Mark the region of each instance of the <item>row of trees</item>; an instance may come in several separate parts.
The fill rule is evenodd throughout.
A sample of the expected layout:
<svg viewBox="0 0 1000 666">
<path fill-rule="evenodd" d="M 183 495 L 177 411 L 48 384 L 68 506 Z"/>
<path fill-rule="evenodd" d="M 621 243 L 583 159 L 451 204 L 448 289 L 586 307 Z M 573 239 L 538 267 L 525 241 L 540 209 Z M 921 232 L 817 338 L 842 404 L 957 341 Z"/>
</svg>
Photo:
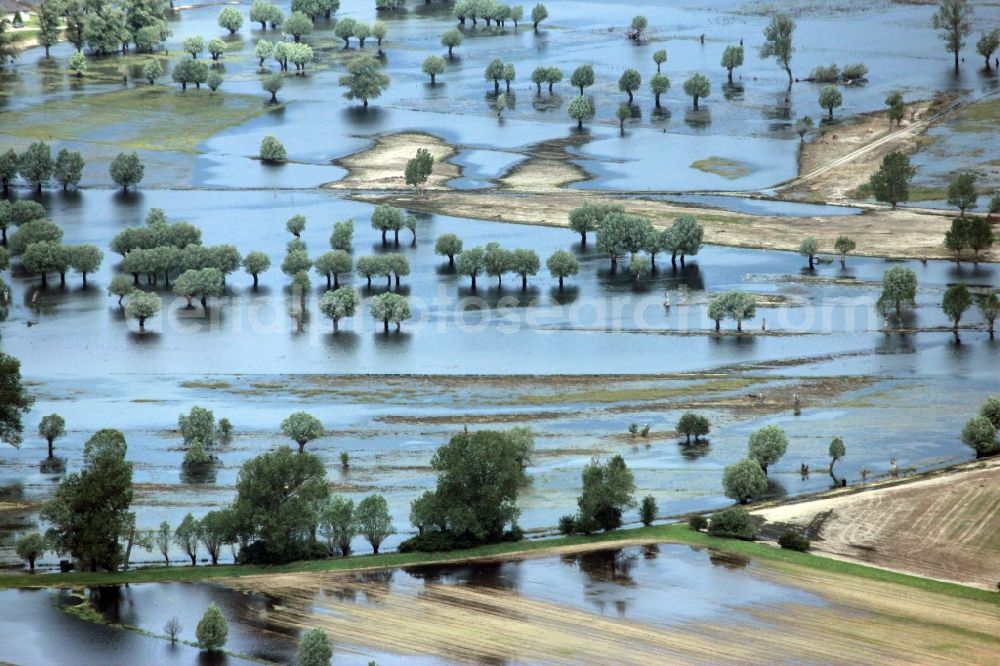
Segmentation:
<svg viewBox="0 0 1000 666">
<path fill-rule="evenodd" d="M 612 271 L 616 270 L 619 256 L 627 252 L 632 255 L 633 263 L 638 252 L 645 252 L 649 257 L 649 269 L 656 271 L 655 258 L 659 252 L 670 252 L 672 266 L 676 269 L 678 257 L 682 268 L 685 264 L 685 257 L 697 255 L 703 245 L 704 229 L 693 216 L 685 215 L 677 218 L 669 228 L 656 230 L 648 219 L 638 215 L 628 214 L 619 205 L 584 205 L 571 211 L 569 221 L 571 229 L 581 234 L 581 245 L 586 246 L 586 232 L 593 230 L 597 231 L 597 247 L 609 255 Z"/>
<path fill-rule="evenodd" d="M 64 191 L 79 184 L 85 164 L 81 154 L 77 151 L 61 149 L 53 160 L 50 145 L 43 142 L 36 142 L 29 145 L 21 155 L 17 155 L 12 149 L 0 154 L 0 183 L 6 193 L 18 175 L 39 193 L 54 178 Z M 113 182 L 125 191 L 141 182 L 144 174 L 144 168 L 136 153 L 118 153 L 111 163 L 109 173 Z"/>
</svg>

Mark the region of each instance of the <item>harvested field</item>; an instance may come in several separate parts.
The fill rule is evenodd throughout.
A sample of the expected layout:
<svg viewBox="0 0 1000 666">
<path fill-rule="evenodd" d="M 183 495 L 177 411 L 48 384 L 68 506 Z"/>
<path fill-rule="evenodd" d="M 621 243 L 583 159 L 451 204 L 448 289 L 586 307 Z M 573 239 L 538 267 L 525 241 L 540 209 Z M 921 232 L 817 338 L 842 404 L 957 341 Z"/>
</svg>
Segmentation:
<svg viewBox="0 0 1000 666">
<path fill-rule="evenodd" d="M 804 526 L 826 513 L 813 549 L 819 552 L 841 558 L 943 580 L 995 590 L 1000 577 L 1000 460 L 967 465 L 946 473 L 856 493 L 836 495 L 762 510 L 757 513 L 770 522 Z"/>
<path fill-rule="evenodd" d="M 531 596 L 531 590 L 466 582 L 460 584 L 437 581 L 433 574 L 415 587 L 398 583 L 389 572 L 370 574 L 285 575 L 245 577 L 224 582 L 237 589 L 265 593 L 278 599 L 268 614 L 268 625 L 279 633 L 318 626 L 360 652 L 370 649 L 405 655 L 436 657 L 463 663 L 539 662 L 557 664 L 774 663 L 775 659 L 812 663 L 979 663 L 989 663 L 1000 648 L 1000 617 L 992 605 L 845 575 L 814 571 L 788 563 L 731 563 L 741 576 L 765 581 L 789 590 L 791 598 L 811 597 L 816 602 L 782 601 L 727 608 L 725 623 L 714 619 L 675 623 L 625 617 L 621 612 L 591 612 L 585 607 Z M 628 572 L 621 572 L 604 583 L 630 585 Z"/>
</svg>

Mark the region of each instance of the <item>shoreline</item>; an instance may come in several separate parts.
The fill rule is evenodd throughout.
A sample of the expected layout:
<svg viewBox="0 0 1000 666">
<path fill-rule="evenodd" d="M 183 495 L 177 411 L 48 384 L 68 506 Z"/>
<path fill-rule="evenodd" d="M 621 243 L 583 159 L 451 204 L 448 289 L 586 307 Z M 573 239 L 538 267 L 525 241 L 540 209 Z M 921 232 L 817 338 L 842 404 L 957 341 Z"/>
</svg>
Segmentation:
<svg viewBox="0 0 1000 666">
<path fill-rule="evenodd" d="M 830 555 L 815 550 L 803 553 L 778 548 L 773 542 L 759 541 L 750 542 L 719 538 L 691 530 L 685 523 L 673 523 L 621 529 L 613 532 L 492 544 L 466 550 L 431 553 L 392 553 L 301 561 L 283 565 L 217 565 L 146 567 L 116 572 L 77 572 L 44 574 L 0 573 L 0 589 L 31 589 L 150 583 L 230 581 L 303 573 L 323 574 L 382 570 L 409 567 L 453 565 L 514 560 L 654 543 L 675 543 L 707 548 L 728 554 L 779 562 L 787 562 L 815 569 L 845 573 L 877 581 L 896 583 L 957 597 L 1000 604 L 1000 595 L 980 587 Z M 877 494 L 903 486 L 931 482 L 937 483 L 981 466 L 984 461 L 972 461 L 896 479 L 880 480 L 844 491 L 839 489 L 799 496 L 789 500 L 746 507 L 755 515 L 843 497 Z"/>
</svg>

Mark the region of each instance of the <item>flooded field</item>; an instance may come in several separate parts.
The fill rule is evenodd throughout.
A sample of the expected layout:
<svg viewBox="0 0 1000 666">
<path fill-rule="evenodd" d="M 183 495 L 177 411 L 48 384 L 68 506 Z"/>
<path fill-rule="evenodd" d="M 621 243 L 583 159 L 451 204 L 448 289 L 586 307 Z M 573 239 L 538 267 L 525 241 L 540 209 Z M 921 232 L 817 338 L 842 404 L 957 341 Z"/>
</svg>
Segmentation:
<svg viewBox="0 0 1000 666">
<path fill-rule="evenodd" d="M 427 567 L 354 574 L 285 575 L 241 578 L 226 584 L 139 584 L 71 591 L 13 590 L 0 592 L 4 606 L 22 609 L 19 617 L 57 637 L 55 643 L 19 629 L 0 645 L 0 660 L 45 661 L 53 651 L 72 646 L 77 664 L 105 663 L 116 655 L 168 664 L 191 663 L 194 656 L 192 621 L 210 601 L 218 604 L 229 623 L 228 655 L 216 655 L 213 663 L 288 662 L 303 626 L 321 626 L 332 636 L 337 663 L 355 664 L 528 663 L 661 663 L 665 655 L 681 661 L 762 660 L 767 652 L 782 654 L 776 662 L 829 661 L 836 650 L 849 650 L 861 660 L 874 659 L 884 648 L 871 629 L 877 625 L 901 639 L 893 655 L 902 661 L 945 655 L 964 661 L 995 651 L 997 618 L 982 604 L 952 601 L 919 591 L 899 600 L 897 588 L 884 583 L 854 584 L 834 576 L 827 587 L 806 570 L 755 562 L 680 545 L 650 544 L 459 567 Z M 178 644 L 170 645 L 161 627 L 174 615 L 183 621 Z M 884 600 L 873 607 L 861 607 L 856 595 L 866 587 Z M 792 641 L 788 631 L 803 632 L 805 618 L 810 618 L 809 641 Z M 926 611 L 931 603 L 950 611 L 932 622 Z M 945 649 L 942 645 L 959 637 L 963 645 Z M 86 605 L 93 609 L 88 615 L 77 612 Z"/>
<path fill-rule="evenodd" d="M 851 118 L 884 111 L 887 93 L 900 89 L 908 102 L 953 99 L 960 110 L 899 141 L 917 168 L 912 206 L 945 208 L 947 180 L 965 169 L 980 175 L 980 212 L 1000 180 L 999 75 L 983 70 L 971 44 L 959 75 L 931 24 L 932 4 L 888 1 L 778 2 L 797 22 L 791 87 L 782 68 L 756 54 L 775 3 L 750 0 L 697 1 L 631 7 L 616 1 L 551 0 L 543 26 L 460 26 L 463 40 L 434 86 L 419 70 L 427 54 L 445 54 L 440 34 L 456 25 L 449 2 L 420 2 L 377 16 L 389 27 L 380 63 L 393 84 L 366 109 L 344 99 L 337 82 L 360 49 L 335 37 L 337 19 L 375 20 L 372 0 L 344 0 L 333 20 L 320 19 L 305 40 L 316 53 L 303 76 L 287 75 L 274 105 L 263 91 L 255 43 L 284 37 L 249 22 L 226 42 L 220 90 L 180 90 L 167 76 L 151 87 L 141 77 L 146 55 L 89 57 L 86 77 L 68 76 L 69 43 L 23 51 L 16 66 L 0 68 L 0 152 L 39 140 L 81 152 L 87 162 L 78 191 L 34 193 L 18 182 L 7 198 L 38 200 L 71 244 L 94 243 L 106 254 L 85 288 L 77 274 L 44 287 L 15 260 L 8 279 L 12 300 L 0 330 L 3 352 L 18 358 L 34 402 L 21 448 L 0 447 L 0 568 L 23 567 L 12 546 L 18 535 L 47 528 L 38 513 L 63 476 L 42 469 L 47 443 L 36 434 L 43 415 L 61 413 L 68 431 L 55 445 L 69 472 L 81 468 L 84 442 L 100 427 L 121 429 L 134 467 L 136 525 L 145 530 L 230 504 L 241 464 L 281 443 L 280 422 L 302 409 L 321 419 L 325 434 L 307 445 L 325 464 L 331 491 L 355 500 L 376 492 L 385 495 L 396 531 L 382 546 L 390 551 L 412 534 L 409 504 L 434 485 L 433 451 L 464 429 L 530 426 L 536 437 L 517 522 L 531 537 L 548 536 L 576 505 L 585 464 L 620 454 L 634 473 L 639 494 L 655 496 L 660 520 L 730 506 L 721 486 L 722 469 L 746 456 L 748 434 L 771 423 L 788 432 L 789 451 L 769 469 L 769 500 L 828 489 L 829 439 L 842 436 L 848 452 L 836 467 L 851 485 L 888 474 L 892 458 L 906 474 L 969 461 L 976 454 L 960 441 L 963 426 L 986 395 L 997 393 L 1000 343 L 989 337 L 975 307 L 964 316 L 958 344 L 940 305 L 946 288 L 961 281 L 979 296 L 1000 287 L 999 264 L 940 261 L 937 226 L 923 225 L 921 242 L 909 247 L 866 203 L 846 196 L 779 200 L 781 183 L 800 177 L 803 143 L 793 123 L 808 114 L 818 125 L 804 140 L 835 143 Z M 622 548 L 462 566 L 238 579 L 219 584 L 145 584 L 77 590 L 3 590 L 0 662 L 74 663 L 286 663 L 304 627 L 321 626 L 334 638 L 337 664 L 661 663 L 665 653 L 691 663 L 764 663 L 990 661 L 999 652 L 996 609 L 849 577 L 736 559 L 676 544 L 632 544 Z M 155 284 L 165 306 L 141 334 L 106 290 L 122 261 L 107 245 L 120 230 L 142 224 L 152 207 L 201 228 L 204 245 L 227 243 L 271 258 L 257 288 L 243 271 L 228 275 L 224 295 L 196 308 Z M 633 280 L 626 255 L 612 272 L 608 256 L 545 213 L 530 219 L 518 206 L 542 209 L 547 195 L 687 206 L 714 227 L 715 242 L 676 266 L 659 253 L 653 273 Z M 363 302 L 336 334 L 318 307 L 327 282 L 314 273 L 305 294 L 294 293 L 280 268 L 288 240 L 285 221 L 298 213 L 308 218 L 302 238 L 312 258 L 327 250 L 334 221 L 354 219 L 353 257 L 399 251 L 411 266 L 398 288 L 352 276 Z M 430 194 L 367 185 L 346 160 L 407 131 L 452 155 Z M 476 290 L 433 250 L 437 236 L 457 234 L 468 248 L 493 242 L 538 253 L 542 267 L 523 289 L 517 276 L 480 276 Z M 177 417 L 197 404 L 234 423 L 234 436 L 214 448 L 219 464 L 197 478 L 183 473 Z M 813 226 L 836 238 L 837 222 L 863 229 L 869 242 L 844 264 L 824 246 L 815 270 L 796 252 L 736 247 L 794 248 Z M 829 122 L 816 100 L 822 85 L 804 80 L 815 66 L 859 61 L 870 69 L 867 84 L 842 86 L 843 104 Z M 221 37 L 216 4 L 172 12 L 162 62 L 177 62 L 188 36 Z M 919 278 L 915 306 L 889 330 L 875 306 L 886 269 L 911 268 Z M 410 197 L 417 230 L 385 245 L 370 225 L 373 195 Z M 738 336 L 728 320 L 716 336 L 708 298 L 734 288 L 753 293 L 759 308 Z M 229 654 L 201 654 L 192 644 L 196 619 L 214 601 L 230 622 Z M 408 296 L 414 317 L 389 334 L 369 314 L 371 299 L 389 289 Z M 596 112 L 579 130 L 567 114 L 573 69 L 589 62 L 597 80 L 586 92 Z M 116 154 L 136 150 L 145 165 L 145 180 L 128 195 L 111 189 L 107 166 Z M 502 120 L 484 67 L 496 57 L 517 64 Z M 688 446 L 674 430 L 686 410 L 706 415 L 712 424 L 708 440 Z M 626 98 L 616 82 L 627 67 L 644 77 L 622 131 L 615 113 Z M 557 249 L 573 252 L 580 269 L 561 289 L 544 264 Z M 281 139 L 290 161 L 279 166 L 262 164 L 257 149 L 267 134 Z M 718 60 L 726 45 L 746 43 L 746 59 L 730 84 Z M 671 83 L 657 110 L 649 85 L 659 48 Z M 694 110 L 682 83 L 696 72 L 708 76 L 712 93 Z M 530 74 L 538 66 L 561 68 L 563 82 L 538 94 Z M 649 18 L 648 38 L 635 43 L 624 35 L 629 19 L 640 10 Z M 1000 4 L 976 3 L 976 31 L 1000 22 Z M 765 218 L 795 239 L 780 243 L 747 220 Z M 434 207 L 433 193 L 469 196 L 461 210 Z M 185 626 L 175 646 L 162 637 L 163 624 L 176 614 Z M 50 552 L 38 561 L 42 572 L 56 571 L 60 557 Z M 159 555 L 134 549 L 135 564 L 159 562 Z M 970 502 L 995 502 L 994 495 L 969 491 Z M 631 423 L 651 428 L 645 438 L 628 434 Z M 178 545 L 171 545 L 171 562 L 186 561 Z"/>
</svg>

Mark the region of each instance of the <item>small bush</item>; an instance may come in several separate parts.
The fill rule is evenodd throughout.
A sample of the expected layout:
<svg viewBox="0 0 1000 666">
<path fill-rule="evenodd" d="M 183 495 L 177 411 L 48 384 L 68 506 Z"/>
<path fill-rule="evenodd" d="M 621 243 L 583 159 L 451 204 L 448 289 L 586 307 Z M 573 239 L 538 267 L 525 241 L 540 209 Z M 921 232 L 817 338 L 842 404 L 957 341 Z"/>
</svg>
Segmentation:
<svg viewBox="0 0 1000 666">
<path fill-rule="evenodd" d="M 813 69 L 810 75 L 811 79 L 816 82 L 827 83 L 835 83 L 840 79 L 841 72 L 835 63 L 828 66 L 818 66 Z"/>
<path fill-rule="evenodd" d="M 651 427 L 648 423 L 642 427 L 642 428 L 640 432 L 641 437 L 645 438 L 648 437 Z"/>
<path fill-rule="evenodd" d="M 450 531 L 433 531 L 412 537 L 402 542 L 398 549 L 400 553 L 417 552 L 440 552 L 472 548 L 486 543 L 469 534 L 457 535 Z M 515 527 L 510 530 L 504 532 L 499 541 L 504 542 L 515 542 L 523 539 L 523 532 L 519 527 Z"/>
<path fill-rule="evenodd" d="M 737 507 L 732 507 L 719 512 L 713 515 L 709 524 L 708 533 L 713 536 L 751 541 L 757 536 L 757 527 L 753 522 L 749 513 L 744 509 Z"/>
<path fill-rule="evenodd" d="M 859 82 L 867 81 L 868 67 L 862 63 L 856 63 L 844 67 L 841 73 L 841 78 L 844 83 Z"/>
<path fill-rule="evenodd" d="M 648 495 L 642 499 L 640 507 L 640 515 L 641 521 L 644 526 L 650 526 L 655 519 L 658 508 L 654 496 Z"/>
<path fill-rule="evenodd" d="M 341 452 L 340 457 L 341 465 L 343 469 L 348 469 L 349 465 L 349 456 L 348 452 Z"/>
<path fill-rule="evenodd" d="M 705 516 L 698 514 L 690 515 L 687 521 L 690 528 L 695 531 L 701 531 L 707 529 L 708 525 L 708 520 Z"/>
<path fill-rule="evenodd" d="M 268 135 L 264 137 L 261 143 L 259 156 L 262 161 L 274 163 L 283 162 L 287 160 L 287 155 L 284 146 L 276 137 Z"/>
<path fill-rule="evenodd" d="M 633 436 L 637 435 L 639 431 L 639 427 L 637 423 L 632 423 L 628 428 L 628 432 Z"/>
<path fill-rule="evenodd" d="M 573 535 L 576 531 L 576 518 L 572 515 L 565 515 L 559 518 L 558 526 L 560 533 L 566 535 Z"/>
<path fill-rule="evenodd" d="M 778 542 L 781 548 L 803 552 L 807 551 L 810 547 L 810 540 L 797 532 L 792 530 L 788 530 L 779 537 Z"/>
</svg>

